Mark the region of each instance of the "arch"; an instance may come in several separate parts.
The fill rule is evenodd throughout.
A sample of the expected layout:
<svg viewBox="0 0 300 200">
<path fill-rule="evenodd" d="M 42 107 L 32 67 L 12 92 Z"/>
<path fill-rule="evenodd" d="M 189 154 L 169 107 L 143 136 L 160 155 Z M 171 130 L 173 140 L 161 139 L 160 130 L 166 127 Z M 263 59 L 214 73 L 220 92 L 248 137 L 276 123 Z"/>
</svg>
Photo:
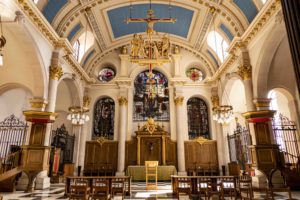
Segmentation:
<svg viewBox="0 0 300 200">
<path fill-rule="evenodd" d="M 93 110 L 94 110 L 93 115 L 93 131 L 92 136 L 93 138 L 98 137 L 104 137 L 107 139 L 113 140 L 114 138 L 114 129 L 115 109 L 115 102 L 112 98 L 104 96 L 102 97 L 101 97 L 95 102 Z"/>
<path fill-rule="evenodd" d="M 284 28 L 282 24 L 279 29 L 275 24 L 271 28 L 272 31 L 266 34 L 269 36 L 262 42 L 262 46 L 265 48 L 260 48 L 261 50 L 259 53 L 259 57 L 256 62 L 253 66 L 257 66 L 253 69 L 252 78 L 253 76 L 253 88 L 254 96 L 261 98 L 266 98 L 268 93 L 268 76 L 274 56 L 280 44 L 284 39 L 286 36 Z"/>
<path fill-rule="evenodd" d="M 188 99 L 187 104 L 188 125 L 188 131 L 189 139 L 192 139 L 201 136 L 201 137 L 210 138 L 210 135 L 209 130 L 210 132 L 209 123 L 209 116 L 208 107 L 206 103 L 203 99 L 196 97 L 192 97 Z"/>
<path fill-rule="evenodd" d="M 78 59 L 77 57 L 78 62 L 82 62 L 81 61 L 85 54 L 94 44 L 95 40 L 93 33 L 89 31 L 86 31 L 82 33 L 74 43 L 73 46 L 74 50 L 76 46 L 74 46 L 78 41 L 79 46 L 78 55 Z"/>
<path fill-rule="evenodd" d="M 130 73 L 129 77 L 133 80 L 132 84 L 133 84 L 135 79 L 138 75 L 139 74 L 144 71 L 149 69 L 149 67 L 147 66 L 138 66 L 140 67 L 135 67 L 133 71 Z M 162 67 L 156 66 L 152 68 L 154 69 L 153 70 L 159 71 L 161 73 L 165 76 L 166 76 L 169 81 L 172 77 L 170 73 L 164 68 L 166 67 Z"/>
</svg>

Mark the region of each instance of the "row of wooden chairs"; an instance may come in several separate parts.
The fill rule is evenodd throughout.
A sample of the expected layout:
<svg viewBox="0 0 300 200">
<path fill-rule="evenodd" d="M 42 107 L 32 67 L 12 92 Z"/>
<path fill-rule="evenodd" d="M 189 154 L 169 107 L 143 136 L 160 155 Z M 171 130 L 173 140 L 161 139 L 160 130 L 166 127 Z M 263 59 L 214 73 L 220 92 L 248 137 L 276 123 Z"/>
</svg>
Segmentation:
<svg viewBox="0 0 300 200">
<path fill-rule="evenodd" d="M 233 197 L 237 198 L 236 183 L 234 178 L 230 178 L 212 179 L 208 177 L 197 178 L 197 191 L 199 195 L 199 198 L 204 197 L 205 199 L 209 199 L 213 196 L 217 195 L 220 199 L 224 199 L 224 196 L 228 194 L 231 198 Z M 177 187 L 177 197 L 179 198 L 180 194 L 185 193 L 183 194 L 187 194 L 191 199 L 191 191 L 192 183 L 190 178 L 178 178 Z"/>
<path fill-rule="evenodd" d="M 112 198 L 116 195 L 121 195 L 123 200 L 124 199 L 126 191 L 125 190 L 125 181 L 127 181 L 123 178 L 119 178 L 111 179 L 111 184 L 108 179 L 104 178 L 98 178 L 93 180 L 92 187 L 87 180 L 82 179 L 75 180 L 74 184 L 70 186 L 70 194 L 69 196 L 70 200 L 76 200 L 80 199 L 83 200 L 87 200 L 90 198 L 94 200 L 98 199 L 105 200 Z"/>
<path fill-rule="evenodd" d="M 252 188 L 252 178 L 249 176 L 241 176 L 238 180 L 233 177 L 223 177 L 215 179 L 207 177 L 201 177 L 197 178 L 197 191 L 199 195 L 199 198 L 204 197 L 205 199 L 209 199 L 213 196 L 218 196 L 220 200 L 225 198 L 225 196 L 232 198 L 237 199 L 238 197 L 243 200 L 256 200 L 254 192 L 258 192 L 262 194 L 265 199 L 274 199 L 274 192 L 287 192 L 289 196 L 289 199 L 292 199 L 290 189 L 288 188 Z M 192 180 L 187 177 L 181 177 L 183 178 L 178 177 L 177 182 L 177 194 L 178 200 L 181 193 L 189 196 L 191 199 L 192 184 Z"/>
</svg>

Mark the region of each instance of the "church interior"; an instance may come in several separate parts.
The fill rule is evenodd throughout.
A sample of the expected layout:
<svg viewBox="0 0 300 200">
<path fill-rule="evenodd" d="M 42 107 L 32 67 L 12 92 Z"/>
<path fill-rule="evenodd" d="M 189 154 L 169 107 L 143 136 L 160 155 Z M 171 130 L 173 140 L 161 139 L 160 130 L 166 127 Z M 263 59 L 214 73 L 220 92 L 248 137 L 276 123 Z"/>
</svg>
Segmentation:
<svg viewBox="0 0 300 200">
<path fill-rule="evenodd" d="M 0 199 L 193 199 L 300 199 L 300 135 L 298 129 L 300 122 L 300 50 L 300 2 L 283 0 L 76 0 L 0 0 Z"/>
</svg>

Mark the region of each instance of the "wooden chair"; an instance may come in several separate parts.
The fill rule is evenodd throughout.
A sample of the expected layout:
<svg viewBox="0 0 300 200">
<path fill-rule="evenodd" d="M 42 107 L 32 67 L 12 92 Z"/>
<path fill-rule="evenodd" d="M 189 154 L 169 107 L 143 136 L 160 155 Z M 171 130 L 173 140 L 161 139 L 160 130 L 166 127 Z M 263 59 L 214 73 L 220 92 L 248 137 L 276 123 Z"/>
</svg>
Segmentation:
<svg viewBox="0 0 300 200">
<path fill-rule="evenodd" d="M 209 187 L 208 187 L 210 180 L 211 182 L 210 178 L 204 177 L 200 177 L 202 178 L 198 178 L 197 181 L 197 190 L 199 195 L 199 199 L 201 199 L 201 197 L 205 197 L 203 198 L 208 199 L 208 195 Z"/>
<path fill-rule="evenodd" d="M 263 193 L 265 196 L 264 200 L 265 199 L 269 199 L 268 188 L 253 188 L 252 185 L 252 179 L 251 177 L 247 175 L 242 175 L 244 176 L 240 176 L 239 181 L 239 190 L 240 196 L 242 200 L 257 200 L 262 198 L 255 198 L 254 194 L 254 190 L 256 192 Z"/>
<path fill-rule="evenodd" d="M 177 181 L 177 198 L 179 199 L 180 194 L 183 193 L 188 195 L 190 199 L 191 195 L 191 184 L 192 186 L 191 179 L 189 178 L 178 178 Z"/>
<path fill-rule="evenodd" d="M 230 197 L 231 200 L 233 196 L 235 200 L 236 198 L 237 200 L 237 192 L 236 185 L 236 181 L 234 177 L 225 177 L 221 178 L 223 194 L 225 197 L 228 194 Z"/>
<path fill-rule="evenodd" d="M 88 200 L 89 198 L 90 192 L 90 188 L 88 184 L 87 180 L 79 179 L 75 181 L 75 184 L 70 186 L 70 194 L 69 199 L 72 200 Z"/>
<path fill-rule="evenodd" d="M 154 189 L 157 190 L 157 173 L 158 161 L 145 161 L 146 177 L 145 176 L 146 180 L 146 190 L 150 189 Z M 149 181 L 150 180 L 152 181 Z"/>
<path fill-rule="evenodd" d="M 216 195 L 220 198 L 218 199 L 224 199 L 224 195 L 223 192 L 222 183 L 221 181 L 215 180 L 217 182 L 214 182 L 211 178 L 210 181 L 208 183 L 207 195 L 208 199 L 209 199 L 214 196 Z"/>
<path fill-rule="evenodd" d="M 93 184 L 92 199 L 96 200 L 108 200 L 109 198 L 109 180 L 105 178 L 98 178 L 94 180 L 93 179 Z"/>
<path fill-rule="evenodd" d="M 111 181 L 111 198 L 113 198 L 115 194 L 121 194 L 122 198 L 123 199 L 124 199 L 126 191 L 125 189 L 125 185 L 126 179 L 124 178 L 113 178 Z"/>
</svg>

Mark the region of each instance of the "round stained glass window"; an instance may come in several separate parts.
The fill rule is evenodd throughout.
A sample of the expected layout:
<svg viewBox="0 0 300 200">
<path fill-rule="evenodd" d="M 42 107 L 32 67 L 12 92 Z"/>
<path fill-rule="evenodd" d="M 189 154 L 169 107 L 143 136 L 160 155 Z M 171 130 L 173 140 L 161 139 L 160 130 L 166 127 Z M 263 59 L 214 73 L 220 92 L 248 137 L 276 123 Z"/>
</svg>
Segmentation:
<svg viewBox="0 0 300 200">
<path fill-rule="evenodd" d="M 186 71 L 186 76 L 191 79 L 191 80 L 195 82 L 199 82 L 203 80 L 204 79 L 204 75 L 202 71 L 196 68 L 191 68 Z"/>
<path fill-rule="evenodd" d="M 111 68 L 104 68 L 100 70 L 98 77 L 99 81 L 104 82 L 104 83 L 107 82 L 111 81 L 115 76 L 116 75 L 115 71 Z"/>
</svg>

